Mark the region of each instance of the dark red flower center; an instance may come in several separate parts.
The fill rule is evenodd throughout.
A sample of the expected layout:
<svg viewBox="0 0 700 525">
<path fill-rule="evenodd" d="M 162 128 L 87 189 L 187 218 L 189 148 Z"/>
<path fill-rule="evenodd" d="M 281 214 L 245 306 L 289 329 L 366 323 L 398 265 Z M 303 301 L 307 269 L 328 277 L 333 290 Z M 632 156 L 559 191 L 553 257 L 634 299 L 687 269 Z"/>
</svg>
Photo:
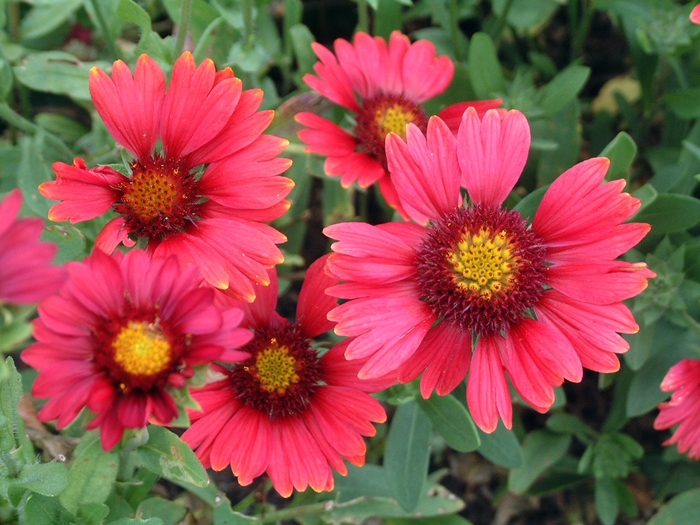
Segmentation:
<svg viewBox="0 0 700 525">
<path fill-rule="evenodd" d="M 469 330 L 475 335 L 492 335 L 506 330 L 528 314 L 528 309 L 537 303 L 544 290 L 546 267 L 544 246 L 519 213 L 476 205 L 468 208 L 460 208 L 432 224 L 416 255 L 416 263 L 422 296 L 439 318 L 461 329 Z"/>
<path fill-rule="evenodd" d="M 125 217 L 126 225 L 135 237 L 146 237 L 150 241 L 159 242 L 173 234 L 183 231 L 188 223 L 193 223 L 199 215 L 199 206 L 201 199 L 197 180 L 192 172 L 178 162 L 156 155 L 150 159 L 135 161 L 131 166 L 132 176 L 119 188 L 122 192 L 121 200 L 115 205 L 115 210 Z"/>
<path fill-rule="evenodd" d="M 307 407 L 320 381 L 320 370 L 317 353 L 309 345 L 309 341 L 293 324 L 280 329 L 270 329 L 256 332 L 254 340 L 243 349 L 251 353 L 251 357 L 243 363 L 237 365 L 230 373 L 232 387 L 238 399 L 245 405 L 268 415 L 270 419 L 301 414 Z"/>
<path fill-rule="evenodd" d="M 385 138 L 391 132 L 395 133 L 405 140 L 406 136 L 406 126 L 410 123 L 414 124 L 425 133 L 427 126 L 428 119 L 422 107 L 406 99 L 401 95 L 381 94 L 373 98 L 365 100 L 357 115 L 354 133 L 359 143 L 360 151 L 370 154 L 377 158 L 386 169 L 387 163 L 385 149 Z"/>
<path fill-rule="evenodd" d="M 123 392 L 138 390 L 146 391 L 164 387 L 170 374 L 176 370 L 186 341 L 172 335 L 166 324 L 155 314 L 135 313 L 116 320 L 104 320 L 99 325 L 94 335 L 96 344 L 95 363 Z"/>
</svg>

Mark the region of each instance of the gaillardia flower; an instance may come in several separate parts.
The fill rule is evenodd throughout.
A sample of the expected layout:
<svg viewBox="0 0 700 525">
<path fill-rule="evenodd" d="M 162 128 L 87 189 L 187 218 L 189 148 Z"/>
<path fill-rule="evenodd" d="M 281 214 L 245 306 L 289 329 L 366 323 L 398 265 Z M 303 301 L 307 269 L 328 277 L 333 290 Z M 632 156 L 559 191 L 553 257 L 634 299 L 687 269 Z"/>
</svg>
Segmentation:
<svg viewBox="0 0 700 525">
<path fill-rule="evenodd" d="M 326 156 L 325 170 L 328 175 L 341 177 L 341 183 L 345 188 L 356 182 L 364 189 L 377 182 L 386 201 L 404 215 L 388 172 L 385 148 L 385 137 L 392 132 L 404 138 L 407 124 L 412 123 L 424 132 L 428 122 L 428 116 L 421 104 L 445 91 L 451 83 L 454 73 L 454 65 L 447 55 L 436 57 L 436 50 L 431 42 L 424 40 L 411 43 L 406 35 L 394 30 L 388 43 L 381 37 L 374 37 L 362 32 L 355 33 L 353 44 L 343 39 L 337 39 L 334 44 L 335 55 L 322 45 L 314 43 L 312 47 L 320 60 L 314 67 L 318 76 L 307 74 L 303 79 L 313 90 L 353 113 L 354 128 L 349 132 L 329 120 L 309 112 L 302 112 L 295 117 L 297 122 L 306 127 L 299 132 L 299 138 L 308 145 L 305 151 Z M 469 106 L 474 106 L 481 115 L 488 109 L 500 107 L 501 99 L 459 103 L 444 109 L 439 115 L 456 131 L 463 112 Z"/>
<path fill-rule="evenodd" d="M 342 343 L 320 356 L 310 344 L 310 339 L 330 330 L 334 325 L 326 319 L 327 313 L 337 302 L 323 293 L 326 287 L 337 282 L 324 274 L 325 256 L 310 266 L 299 297 L 296 322 L 291 323 L 275 312 L 277 297 L 277 278 L 273 269 L 270 287 L 259 290 L 256 301 L 247 306 L 247 322 L 255 334 L 253 340 L 244 348 L 252 357 L 230 369 L 220 368 L 220 379 L 192 393 L 204 412 L 200 415 L 190 414 L 194 422 L 181 438 L 193 448 L 205 467 L 221 470 L 229 466 L 242 485 L 247 485 L 266 471 L 276 490 L 287 498 L 294 489 L 302 491 L 309 486 L 316 491 L 332 490 L 334 470 L 346 475 L 345 459 L 356 465 L 363 465 L 366 447 L 362 437 L 376 434 L 372 422 L 384 422 L 386 417 L 384 408 L 366 392 L 380 390 L 395 382 L 395 377 L 366 383 L 357 378 L 360 365 L 346 362 Z"/>
<path fill-rule="evenodd" d="M 448 394 L 469 373 L 467 396 L 472 415 L 479 426 L 487 432 L 495 430 L 500 415 L 509 427 L 513 411 L 505 374 L 524 400 L 544 413 L 554 401 L 554 387 L 565 380 L 580 381 L 583 367 L 603 372 L 613 372 L 620 366 L 616 354 L 629 348 L 617 332 L 634 332 L 639 328 L 622 301 L 641 292 L 654 274 L 643 265 L 614 260 L 649 232 L 646 224 L 626 223 L 641 203 L 622 191 L 626 181 L 603 182 L 610 161 L 600 157 L 580 163 L 561 175 L 547 190 L 531 225 L 516 211 L 508 211 L 501 206 L 521 174 L 529 150 L 530 136 L 527 120 L 520 112 L 510 111 L 502 118 L 497 111 L 488 111 L 482 122 L 473 108 L 466 110 L 456 138 L 440 118 L 431 117 L 425 137 L 417 127 L 409 124 L 406 142 L 392 133 L 387 139 L 388 165 L 404 208 L 415 222 L 382 224 L 344 223 L 326 227 L 325 234 L 339 241 L 333 244 L 327 268 L 343 282 L 327 292 L 349 300 L 328 313 L 337 334 L 352 337 L 345 355 L 350 359 L 366 359 L 359 376 L 368 379 L 398 369 L 399 381 L 408 382 L 422 374 L 421 395 Z M 459 184 L 466 187 L 470 200 L 463 206 Z"/>
<path fill-rule="evenodd" d="M 654 423 L 654 428 L 658 430 L 667 429 L 678 425 L 664 445 L 677 444 L 680 453 L 687 453 L 690 458 L 700 459 L 700 360 L 694 359 L 683 359 L 671 368 L 661 383 L 661 390 L 672 393 L 671 399 L 659 405 L 660 412 Z"/>
<path fill-rule="evenodd" d="M 108 451 L 120 441 L 125 429 L 142 428 L 149 420 L 166 425 L 178 416 L 179 408 L 173 398 L 177 391 L 187 387 L 187 380 L 194 375 L 194 367 L 207 364 L 214 360 L 239 360 L 247 358 L 248 354 L 236 349 L 250 341 L 250 331 L 238 327 L 243 318 L 243 310 L 215 306 L 215 291 L 209 287 L 201 287 L 203 282 L 195 266 L 182 271 L 175 257 L 151 259 L 143 250 L 133 250 L 123 256 L 119 251 L 111 257 L 98 250 L 82 263 L 68 263 L 69 280 L 58 294 L 48 298 L 39 307 L 39 316 L 34 325 L 35 343 L 22 353 L 22 360 L 39 371 L 32 390 L 34 397 L 49 398 L 38 414 L 42 421 L 57 420 L 58 429 L 68 426 L 86 406 L 96 415 L 87 428 L 100 428 L 102 446 Z"/>
<path fill-rule="evenodd" d="M 14 189 L 0 203 L 0 303 L 25 304 L 37 303 L 56 292 L 67 276 L 64 269 L 50 264 L 57 251 L 56 245 L 39 241 L 44 225 L 40 218 L 27 218 L 17 219 L 22 203 L 22 196 L 19 189 Z"/>
<path fill-rule="evenodd" d="M 46 198 L 64 201 L 50 208 L 49 219 L 74 223 L 95 218 L 111 209 L 118 214 L 98 235 L 95 246 L 110 254 L 120 242 L 131 245 L 139 238 L 147 239 L 149 252 L 158 255 L 176 255 L 182 266 L 198 265 L 206 281 L 218 288 L 229 288 L 249 302 L 253 297 L 253 283 L 267 284 L 267 270 L 283 260 L 277 245 L 287 239 L 264 222 L 279 218 L 289 206 L 284 199 L 293 186 L 292 180 L 279 176 L 292 162 L 276 156 L 287 146 L 287 140 L 261 134 L 273 117 L 273 111 L 257 111 L 262 99 L 261 90 L 242 91 L 241 82 L 229 68 L 217 72 L 211 59 L 196 67 L 191 53 L 185 53 L 175 63 L 167 91 L 163 73 L 155 61 L 144 54 L 139 58 L 133 76 L 123 61 L 114 62 L 111 77 L 95 67 L 91 70 L 89 83 L 93 101 L 109 132 L 134 158 L 129 167 L 129 177 L 106 166 L 88 168 L 82 159 L 76 159 L 73 165 L 53 164 L 58 180 L 40 185 L 40 191 Z M 160 139 L 162 150 L 153 150 Z"/>
</svg>

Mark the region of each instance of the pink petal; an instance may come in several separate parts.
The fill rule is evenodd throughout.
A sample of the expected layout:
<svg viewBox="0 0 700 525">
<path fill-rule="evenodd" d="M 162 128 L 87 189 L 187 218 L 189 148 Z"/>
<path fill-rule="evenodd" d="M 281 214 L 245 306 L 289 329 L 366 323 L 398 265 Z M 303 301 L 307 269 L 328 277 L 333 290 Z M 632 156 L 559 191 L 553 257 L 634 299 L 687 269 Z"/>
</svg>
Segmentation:
<svg viewBox="0 0 700 525">
<path fill-rule="evenodd" d="M 335 56 L 326 48 L 316 43 L 312 43 L 312 48 L 321 61 L 313 66 L 318 77 L 308 74 L 303 77 L 303 81 L 310 87 L 330 100 L 352 111 L 357 111 L 359 108 L 352 85 L 344 68 L 339 65 Z"/>
<path fill-rule="evenodd" d="M 112 71 L 112 78 L 97 68 L 91 69 L 89 82 L 91 95 L 96 108 L 111 135 L 132 154 L 140 159 L 149 156 L 159 136 L 160 111 L 165 91 L 165 77 L 157 63 L 145 54 L 139 58 L 133 78 L 127 65 L 119 60 L 114 63 Z"/>
<path fill-rule="evenodd" d="M 403 75 L 404 95 L 410 100 L 421 103 L 444 92 L 451 83 L 454 73 L 454 65 L 449 57 L 443 55 L 436 58 L 435 46 L 429 40 L 420 40 L 412 44 L 403 58 Z"/>
<path fill-rule="evenodd" d="M 439 118 L 431 118 L 428 125 L 427 138 L 413 125 L 407 125 L 407 144 L 394 134 L 387 136 L 386 147 L 389 170 L 401 202 L 412 219 L 421 224 L 450 212 L 461 205 L 461 195 L 459 189 L 459 169 L 456 156 L 456 146 L 454 136 Z"/>
<path fill-rule="evenodd" d="M 457 153 L 462 173 L 462 185 L 466 187 L 470 197 L 474 203 L 499 208 L 519 179 L 526 162 L 531 141 L 529 126 L 524 115 L 516 110 L 509 111 L 502 120 L 497 110 L 488 110 L 481 122 L 475 109 L 469 108 L 464 114 L 458 133 L 457 142 Z"/>
<path fill-rule="evenodd" d="M 484 432 L 491 433 L 498 427 L 499 415 L 503 420 L 505 427 L 510 429 L 512 425 L 512 407 L 509 388 L 505 378 L 504 369 L 500 356 L 506 354 L 505 341 L 499 334 L 495 336 L 482 336 L 477 343 L 472 358 L 467 387 L 467 400 L 470 412 L 475 422 Z"/>
</svg>

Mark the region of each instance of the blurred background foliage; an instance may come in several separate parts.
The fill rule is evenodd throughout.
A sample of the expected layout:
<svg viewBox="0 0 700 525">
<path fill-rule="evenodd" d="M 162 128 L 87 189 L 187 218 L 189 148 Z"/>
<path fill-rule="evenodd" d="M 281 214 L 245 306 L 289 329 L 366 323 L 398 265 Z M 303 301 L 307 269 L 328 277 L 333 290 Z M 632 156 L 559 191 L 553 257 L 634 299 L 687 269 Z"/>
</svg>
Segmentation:
<svg viewBox="0 0 700 525">
<path fill-rule="evenodd" d="M 510 432 L 501 427 L 489 436 L 477 430 L 466 410 L 463 387 L 449 396 L 422 400 L 415 384 L 394 387 L 380 395 L 393 415 L 369 443 L 367 466 L 337 478 L 333 494 L 298 493 L 289 501 L 277 497 L 264 480 L 252 487 L 240 488 L 229 472 L 210 473 L 212 484 L 190 451 L 171 432 L 152 427 L 147 447 L 135 443 L 130 466 L 102 450 L 94 433 L 83 434 L 80 420 L 59 435 L 39 422 L 26 396 L 33 379 L 31 370 L 16 371 L 10 359 L 2 364 L 0 416 L 0 523 L 229 524 L 296 522 L 306 525 L 365 522 L 391 525 L 540 524 L 698 524 L 700 520 L 700 465 L 661 445 L 670 434 L 652 430 L 657 404 L 667 397 L 658 387 L 669 368 L 684 357 L 700 357 L 700 205 L 700 28 L 687 20 L 694 4 L 662 0 L 149 0 L 0 0 L 0 195 L 18 186 L 25 196 L 24 214 L 46 218 L 51 203 L 38 194 L 37 185 L 53 178 L 51 163 L 81 157 L 90 165 L 119 163 L 123 157 L 94 110 L 88 91 L 88 71 L 95 66 L 108 70 L 117 58 L 133 65 L 141 52 L 154 57 L 167 72 L 182 49 L 191 50 L 198 62 L 210 56 L 220 68 L 231 66 L 246 88 L 264 89 L 264 107 L 277 110 L 270 132 L 291 140 L 286 155 L 295 161 L 287 175 L 295 180 L 291 210 L 275 223 L 286 235 L 282 306 L 292 311 L 304 267 L 329 249 L 321 227 L 335 222 L 360 219 L 375 223 L 392 220 L 392 212 L 374 190 L 345 189 L 323 174 L 323 159 L 304 153 L 293 118 L 298 111 L 316 111 L 346 124 L 342 113 L 308 90 L 301 80 L 317 60 L 309 45 L 315 40 L 327 46 L 360 30 L 386 37 L 396 29 L 416 39 L 427 39 L 456 62 L 455 78 L 449 89 L 425 108 L 432 114 L 451 102 L 500 97 L 505 107 L 521 110 L 530 120 L 533 138 L 528 165 L 508 204 L 531 217 L 547 185 L 578 161 L 601 154 L 612 160 L 608 179 L 624 178 L 643 206 L 633 220 L 652 224 L 652 232 L 627 258 L 646 262 L 658 275 L 646 292 L 629 303 L 642 329 L 628 338 L 632 349 L 623 356 L 621 372 L 611 375 L 586 374 L 581 384 L 564 384 L 550 413 L 541 416 L 520 403 Z M 46 223 L 45 239 L 59 244 L 58 262 L 79 260 L 90 252 L 96 234 L 109 216 L 78 225 Z M 28 343 L 34 309 L 0 306 L 0 353 L 15 353 Z"/>
</svg>

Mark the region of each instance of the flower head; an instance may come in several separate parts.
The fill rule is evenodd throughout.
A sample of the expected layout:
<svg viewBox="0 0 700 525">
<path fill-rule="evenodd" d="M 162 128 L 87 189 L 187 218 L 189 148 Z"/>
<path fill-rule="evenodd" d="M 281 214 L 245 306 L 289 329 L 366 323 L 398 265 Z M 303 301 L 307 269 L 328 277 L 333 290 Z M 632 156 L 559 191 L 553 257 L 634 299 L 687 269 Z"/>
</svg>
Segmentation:
<svg viewBox="0 0 700 525">
<path fill-rule="evenodd" d="M 165 77 L 156 62 L 145 54 L 139 58 L 133 75 L 123 61 L 114 62 L 111 77 L 96 67 L 90 71 L 90 89 L 93 101 L 109 132 L 134 158 L 129 166 L 130 176 L 124 175 L 107 166 L 88 168 L 82 159 L 76 159 L 73 165 L 53 164 L 58 180 L 40 185 L 42 196 L 63 202 L 52 206 L 49 216 L 52 220 L 78 222 L 94 218 L 111 209 L 119 214 L 98 235 L 95 246 L 110 254 L 120 242 L 131 246 L 139 238 L 146 238 L 151 254 L 176 255 L 182 266 L 199 265 L 205 279 L 215 287 L 232 290 L 245 300 L 253 300 L 253 283 L 267 284 L 267 269 L 282 261 L 282 256 L 276 245 L 286 240 L 284 236 L 263 222 L 279 218 L 289 206 L 284 199 L 294 185 L 290 180 L 279 175 L 289 167 L 290 161 L 276 156 L 286 147 L 287 141 L 261 134 L 273 117 L 272 111 L 257 111 L 262 99 L 261 90 L 242 91 L 241 82 L 229 68 L 217 72 L 211 60 L 206 60 L 197 68 L 191 53 L 185 53 L 175 63 L 170 84 L 166 91 Z M 154 150 L 159 139 L 163 150 Z"/>
<path fill-rule="evenodd" d="M 50 264 L 57 251 L 56 245 L 39 241 L 44 224 L 40 218 L 29 218 L 17 219 L 22 203 L 22 194 L 16 188 L 6 196 L 0 203 L 0 303 L 27 304 L 39 302 L 57 291 L 66 278 L 64 269 Z"/>
<path fill-rule="evenodd" d="M 306 127 L 299 132 L 299 138 L 308 145 L 306 151 L 326 156 L 325 171 L 329 176 L 341 176 L 341 184 L 346 188 L 356 181 L 363 189 L 378 181 L 381 191 L 388 203 L 405 215 L 388 172 L 384 138 L 391 132 L 405 138 L 407 124 L 412 124 L 425 131 L 428 121 L 428 116 L 421 104 L 445 91 L 451 82 L 454 74 L 454 65 L 447 56 L 437 56 L 433 43 L 423 40 L 411 44 L 407 36 L 395 30 L 391 35 L 388 44 L 382 37 L 374 37 L 362 32 L 356 33 L 352 44 L 344 39 L 337 39 L 334 44 L 335 55 L 319 44 L 311 45 L 320 60 L 314 67 L 318 76 L 308 74 L 303 78 L 310 87 L 330 100 L 352 112 L 355 125 L 350 133 L 331 121 L 308 112 L 299 113 L 295 120 Z M 500 107 L 500 100 L 459 103 L 444 109 L 439 115 L 456 131 L 462 114 L 468 106 L 473 106 L 482 114 L 488 109 Z"/>
<path fill-rule="evenodd" d="M 661 390 L 672 393 L 671 400 L 660 404 L 659 407 L 660 411 L 654 423 L 654 428 L 658 430 L 667 429 L 677 425 L 671 437 L 663 445 L 677 444 L 680 453 L 688 453 L 689 458 L 700 459 L 700 435 L 697 431 L 700 427 L 700 412 L 698 408 L 700 404 L 700 360 L 694 359 L 683 359 L 669 370 L 661 384 Z"/>
<path fill-rule="evenodd" d="M 250 352 L 250 358 L 230 369 L 220 368 L 222 378 L 193 393 L 203 410 L 202 414 L 191 414 L 196 421 L 181 437 L 193 448 L 204 465 L 219 471 L 229 466 L 242 485 L 250 484 L 257 476 L 267 472 L 276 490 L 286 498 L 295 489 L 301 491 L 310 486 L 316 491 L 331 490 L 333 486 L 333 470 L 347 474 L 344 458 L 356 465 L 364 464 L 365 444 L 361 436 L 372 436 L 376 432 L 371 422 L 384 422 L 385 413 L 381 405 L 365 392 L 381 390 L 396 381 L 394 376 L 364 383 L 357 378 L 359 364 L 347 362 L 343 356 L 345 344 L 338 345 L 321 356 L 310 344 L 311 339 L 331 329 L 333 324 L 326 319 L 327 313 L 337 302 L 324 294 L 324 288 L 337 282 L 324 274 L 325 256 L 310 266 L 299 298 L 296 321 L 292 324 L 275 312 L 277 297 L 277 281 L 275 272 L 271 270 L 271 286 L 259 291 L 256 301 L 246 306 L 247 322 L 254 333 L 253 340 L 243 349 Z"/>
<path fill-rule="evenodd" d="M 126 428 L 141 428 L 150 420 L 166 425 L 178 416 L 179 409 L 173 398 L 176 391 L 183 388 L 194 373 L 194 367 L 219 359 L 238 360 L 247 358 L 249 354 L 235 349 L 248 343 L 250 331 L 237 327 L 244 317 L 241 309 L 215 306 L 213 289 L 200 287 L 203 281 L 194 266 L 182 272 L 175 257 L 150 259 L 143 250 L 132 250 L 123 257 L 120 252 L 111 257 L 98 250 L 82 263 L 68 263 L 69 280 L 57 295 L 48 298 L 39 307 L 39 317 L 35 322 L 34 338 L 38 341 L 22 353 L 23 361 L 40 371 L 31 391 L 38 398 L 50 398 L 39 412 L 39 418 L 45 421 L 57 419 L 59 429 L 69 425 L 85 407 L 96 415 L 87 428 L 100 428 L 102 446 L 108 450 L 118 443 Z"/>
<path fill-rule="evenodd" d="M 490 110 L 481 121 L 474 109 L 467 109 L 456 137 L 437 116 L 430 119 L 426 137 L 416 126 L 408 126 L 406 142 L 396 135 L 387 137 L 388 164 L 404 209 L 415 222 L 372 226 L 360 223 L 335 224 L 324 231 L 336 240 L 327 267 L 343 283 L 329 289 L 330 294 L 350 300 L 330 312 L 337 334 L 353 337 L 345 354 L 350 359 L 366 359 L 359 376 L 369 378 L 398 369 L 399 381 L 406 382 L 421 376 L 422 395 L 450 393 L 469 373 L 467 396 L 472 415 L 482 429 L 493 432 L 500 416 L 509 427 L 513 416 L 506 374 L 523 399 L 544 413 L 554 401 L 554 386 L 581 379 L 583 367 L 602 372 L 616 371 L 620 365 L 615 354 L 629 349 L 617 332 L 631 333 L 639 329 L 622 301 L 641 292 L 654 274 L 643 265 L 614 260 L 650 231 L 647 224 L 625 223 L 639 207 L 639 201 L 622 191 L 625 181 L 603 182 L 610 161 L 602 158 L 588 160 L 569 169 L 548 188 L 531 225 L 517 212 L 501 208 L 524 167 L 530 144 L 529 126 L 523 114 L 513 110 L 503 117 Z M 470 200 L 463 204 L 459 186 L 466 186 Z"/>
</svg>

